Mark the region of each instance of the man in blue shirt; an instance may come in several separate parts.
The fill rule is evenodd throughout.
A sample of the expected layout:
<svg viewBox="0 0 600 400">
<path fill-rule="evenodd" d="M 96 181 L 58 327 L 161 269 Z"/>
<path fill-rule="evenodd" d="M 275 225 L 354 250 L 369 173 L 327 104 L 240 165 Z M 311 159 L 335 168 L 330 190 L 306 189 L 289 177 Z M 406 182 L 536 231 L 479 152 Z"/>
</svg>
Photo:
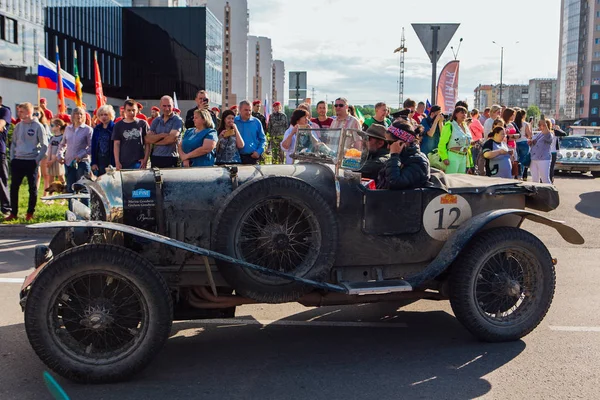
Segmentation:
<svg viewBox="0 0 600 400">
<path fill-rule="evenodd" d="M 239 115 L 235 117 L 234 121 L 244 141 L 245 145 L 240 151 L 240 153 L 242 164 L 257 164 L 264 151 L 266 138 L 261 121 L 251 115 L 252 112 L 251 105 L 248 101 L 244 100 L 239 103 Z"/>
<path fill-rule="evenodd" d="M 183 123 L 182 119 L 174 113 L 173 99 L 169 96 L 163 96 L 160 101 L 160 106 L 163 112 L 163 114 L 153 120 L 148 133 L 145 139 L 147 143 L 154 144 L 154 148 L 151 157 L 151 166 L 161 168 L 172 168 L 177 167 L 178 161 L 177 142 L 181 134 Z"/>
<path fill-rule="evenodd" d="M 420 147 L 421 152 L 426 155 L 428 154 L 438 147 L 440 137 L 441 129 L 444 123 L 444 116 L 441 111 L 441 107 L 438 105 L 433 105 L 430 110 L 429 116 L 422 119 L 421 124 L 424 128 L 424 133 L 423 131 Z"/>
<path fill-rule="evenodd" d="M 2 102 L 2 98 L 0 95 L 0 210 L 3 215 L 9 214 L 11 211 L 8 188 L 8 165 L 6 155 L 8 132 L 9 127 L 11 123 L 11 112 L 10 108 L 3 105 Z"/>
</svg>

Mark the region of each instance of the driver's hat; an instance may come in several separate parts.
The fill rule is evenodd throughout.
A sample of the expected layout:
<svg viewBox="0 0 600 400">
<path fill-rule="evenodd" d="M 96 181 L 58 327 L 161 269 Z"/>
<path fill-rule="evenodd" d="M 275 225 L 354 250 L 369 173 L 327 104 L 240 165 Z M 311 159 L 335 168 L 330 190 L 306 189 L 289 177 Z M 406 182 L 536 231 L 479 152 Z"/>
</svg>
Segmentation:
<svg viewBox="0 0 600 400">
<path fill-rule="evenodd" d="M 386 140 L 386 135 L 385 137 L 386 129 L 384 126 L 377 124 L 373 123 L 365 132 L 367 136 L 372 137 L 383 140 Z"/>
</svg>

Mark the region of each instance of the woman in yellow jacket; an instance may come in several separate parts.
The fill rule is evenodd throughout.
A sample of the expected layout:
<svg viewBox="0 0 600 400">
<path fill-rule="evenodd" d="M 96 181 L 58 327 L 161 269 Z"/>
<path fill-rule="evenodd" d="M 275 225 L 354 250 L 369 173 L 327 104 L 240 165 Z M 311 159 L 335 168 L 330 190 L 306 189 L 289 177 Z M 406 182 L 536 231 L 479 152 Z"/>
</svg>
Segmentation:
<svg viewBox="0 0 600 400">
<path fill-rule="evenodd" d="M 470 131 L 466 123 L 467 109 L 461 106 L 457 106 L 454 111 L 450 121 L 445 124 L 441 132 L 438 148 L 438 153 L 443 163 L 447 166 L 445 172 L 449 174 L 466 173 L 468 168 L 472 163 L 470 159 L 468 150 L 471 144 L 472 138 Z"/>
</svg>

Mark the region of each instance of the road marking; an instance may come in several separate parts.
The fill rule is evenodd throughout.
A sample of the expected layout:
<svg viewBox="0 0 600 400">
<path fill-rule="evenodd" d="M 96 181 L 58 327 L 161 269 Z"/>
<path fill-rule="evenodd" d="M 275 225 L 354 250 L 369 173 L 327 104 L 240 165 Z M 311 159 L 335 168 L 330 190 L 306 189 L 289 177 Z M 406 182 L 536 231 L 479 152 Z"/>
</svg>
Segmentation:
<svg viewBox="0 0 600 400">
<path fill-rule="evenodd" d="M 569 332 L 600 332 L 600 327 L 596 326 L 597 327 L 575 326 L 549 326 L 550 330 L 554 331 Z"/>
<path fill-rule="evenodd" d="M 433 380 L 437 379 L 437 376 L 435 376 L 421 381 L 415 382 L 411 384 L 410 385 L 410 386 L 414 386 L 422 384 Z"/>
<path fill-rule="evenodd" d="M 25 278 L 0 278 L 0 283 L 16 283 L 21 284 L 23 283 Z"/>
<path fill-rule="evenodd" d="M 341 311 L 341 309 L 339 309 L 320 315 L 316 316 L 308 320 L 310 322 L 314 321 L 318 319 Z"/>
<path fill-rule="evenodd" d="M 285 320 L 244 319 L 210 319 L 208 320 L 197 321 L 199 325 L 205 324 L 218 325 L 225 325 L 229 326 L 236 325 L 252 325 L 267 326 L 271 325 L 276 326 L 305 326 L 328 327 L 346 327 L 369 328 L 406 328 L 409 326 L 405 323 L 393 323 L 371 322 L 334 321 L 307 321 Z"/>
<path fill-rule="evenodd" d="M 457 370 L 461 369 L 478 360 L 484 356 L 482 355 L 480 355 L 471 360 L 456 368 Z M 487 354 L 486 352 L 485 354 Z"/>
</svg>

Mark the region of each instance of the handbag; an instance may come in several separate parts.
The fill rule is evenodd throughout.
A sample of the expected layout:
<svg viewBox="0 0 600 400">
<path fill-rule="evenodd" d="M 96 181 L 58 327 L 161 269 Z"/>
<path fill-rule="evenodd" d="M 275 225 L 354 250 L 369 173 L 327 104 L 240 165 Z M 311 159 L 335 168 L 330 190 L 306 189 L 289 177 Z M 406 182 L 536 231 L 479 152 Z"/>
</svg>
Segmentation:
<svg viewBox="0 0 600 400">
<path fill-rule="evenodd" d="M 517 161 L 512 161 L 511 174 L 513 177 L 519 175 L 519 162 Z"/>
<path fill-rule="evenodd" d="M 439 169 L 445 171 L 447 167 L 442 161 L 437 148 L 436 148 L 427 154 L 430 164 L 431 167 Z"/>
</svg>

